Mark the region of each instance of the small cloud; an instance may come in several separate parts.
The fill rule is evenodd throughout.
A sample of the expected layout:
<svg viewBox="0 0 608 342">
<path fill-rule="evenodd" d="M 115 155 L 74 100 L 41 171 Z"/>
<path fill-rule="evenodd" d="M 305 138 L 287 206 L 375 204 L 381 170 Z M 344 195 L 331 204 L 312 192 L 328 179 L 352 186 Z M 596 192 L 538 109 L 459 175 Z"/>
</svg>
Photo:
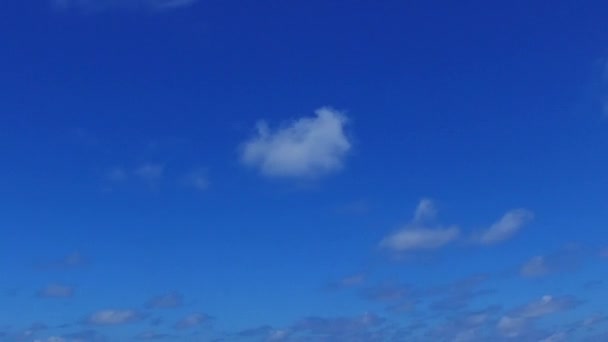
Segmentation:
<svg viewBox="0 0 608 342">
<path fill-rule="evenodd" d="M 415 211 L 413 220 L 403 228 L 384 238 L 380 243 L 380 247 L 396 252 L 406 252 L 422 250 L 431 250 L 440 248 L 456 240 L 460 235 L 460 231 L 458 227 L 454 226 L 447 227 L 435 226 L 428 226 L 426 221 L 435 217 L 436 211 L 433 202 L 427 199 L 422 199 L 418 205 Z"/>
<path fill-rule="evenodd" d="M 520 275 L 524 277 L 538 277 L 543 276 L 549 273 L 549 268 L 546 262 L 545 257 L 541 256 L 536 256 L 531 259 L 522 265 L 520 271 Z"/>
<path fill-rule="evenodd" d="M 37 296 L 41 298 L 68 298 L 73 296 L 75 291 L 73 287 L 64 285 L 56 284 L 51 284 L 37 292 Z"/>
<path fill-rule="evenodd" d="M 531 278 L 546 276 L 550 274 L 566 272 L 576 270 L 582 265 L 584 255 L 580 246 L 574 244 L 565 246 L 550 254 L 542 256 L 535 256 L 523 264 L 520 269 L 519 273 L 522 277 Z"/>
<path fill-rule="evenodd" d="M 518 232 L 522 227 L 533 219 L 534 215 L 531 211 L 524 209 L 516 209 L 508 212 L 498 221 L 492 225 L 485 231 L 481 233 L 478 239 L 478 242 L 483 245 L 493 245 L 504 241 L 510 238 Z"/>
<path fill-rule="evenodd" d="M 179 307 L 183 305 L 183 296 L 179 293 L 175 292 L 171 292 L 166 294 L 160 295 L 150 299 L 146 304 L 146 307 L 150 309 L 166 309 Z"/>
<path fill-rule="evenodd" d="M 205 314 L 198 313 L 194 313 L 185 317 L 178 321 L 175 325 L 175 329 L 182 330 L 190 329 L 198 327 L 211 320 L 211 317 Z"/>
<path fill-rule="evenodd" d="M 391 250 L 399 252 L 419 250 L 430 250 L 440 248 L 452 242 L 458 238 L 460 233 L 458 228 L 456 226 L 442 229 L 434 228 L 433 229 L 425 228 L 408 227 L 397 232 L 382 240 L 380 246 Z"/>
<path fill-rule="evenodd" d="M 258 124 L 256 136 L 244 143 L 241 153 L 241 161 L 247 166 L 256 168 L 264 175 L 269 177 L 290 178 L 314 178 L 338 171 L 343 167 L 344 159 L 351 148 L 351 144 L 345 133 L 345 126 L 348 121 L 344 113 L 325 107 L 315 111 L 315 118 L 302 118 L 296 121 L 289 126 L 272 131 L 264 121 Z"/>
<path fill-rule="evenodd" d="M 134 310 L 124 310 L 108 309 L 104 310 L 98 311 L 92 314 L 87 318 L 86 322 L 93 325 L 117 325 L 129 323 L 137 321 L 143 318 L 141 314 Z"/>
<path fill-rule="evenodd" d="M 437 214 L 437 209 L 433 201 L 429 199 L 422 199 L 419 203 L 415 211 L 414 216 L 414 222 L 420 222 L 429 220 L 435 218 Z"/>
<path fill-rule="evenodd" d="M 141 179 L 145 181 L 151 182 L 155 182 L 159 181 L 162 177 L 164 172 L 164 167 L 162 164 L 146 163 L 134 170 L 133 174 Z"/>
</svg>

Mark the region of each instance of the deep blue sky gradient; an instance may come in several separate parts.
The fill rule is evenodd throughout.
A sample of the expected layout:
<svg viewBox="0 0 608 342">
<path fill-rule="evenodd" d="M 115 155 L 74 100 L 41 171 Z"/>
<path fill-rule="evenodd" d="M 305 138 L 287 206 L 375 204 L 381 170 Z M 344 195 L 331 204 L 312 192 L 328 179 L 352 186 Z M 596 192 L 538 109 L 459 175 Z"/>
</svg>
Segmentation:
<svg viewBox="0 0 608 342">
<path fill-rule="evenodd" d="M 603 1 L 331 1 L 199 0 L 188 6 L 163 10 L 111 6 L 103 10 L 62 9 L 41 1 L 5 1 L 0 12 L 0 202 L 0 341 L 78 341 L 68 334 L 92 329 L 110 341 L 128 341 L 147 329 L 169 334 L 169 341 L 237 340 L 238 331 L 265 325 L 299 334 L 304 317 L 358 317 L 369 312 L 405 329 L 413 322 L 425 322 L 420 340 L 455 340 L 457 332 L 431 335 L 440 324 L 495 305 L 501 308 L 474 341 L 505 338 L 496 327 L 501 317 L 514 316 L 518 307 L 547 295 L 568 297 L 567 311 L 534 321 L 518 338 L 539 341 L 564 331 L 578 320 L 607 316 L 606 259 L 600 256 L 608 244 L 608 115 L 602 108 L 607 94 L 608 4 Z M 274 128 L 286 126 L 325 105 L 346 113 L 346 133 L 352 145 L 341 170 L 313 179 L 279 179 L 265 176 L 239 161 L 243 144 L 255 134 L 256 121 L 265 120 Z M 440 223 L 458 225 L 465 237 L 487 228 L 511 209 L 526 208 L 535 218 L 507 242 L 482 247 L 463 239 L 442 249 L 395 256 L 378 245 L 382 239 L 408 223 L 422 198 L 434 199 Z M 405 314 L 385 310 L 389 304 L 367 298 L 372 290 L 403 283 L 425 291 L 481 274 L 486 295 L 467 295 L 466 309 L 434 310 L 424 306 L 440 299 L 427 294 L 411 294 L 423 304 Z M 141 318 L 123 325 L 97 327 L 86 320 L 92 313 L 108 309 L 137 311 Z M 551 261 L 549 274 L 529 279 L 520 275 L 522 264 L 541 254 Z M 150 298 L 173 291 L 185 298 L 178 308 L 163 310 L 143 307 Z M 173 329 L 174 323 L 195 311 L 213 316 L 208 322 L 185 331 Z M 76 290 L 70 298 L 40 298 L 35 293 L 50 284 L 63 284 Z M 293 335 L 286 340 L 343 341 L 346 335 L 338 328 L 313 337 Z M 163 165 L 163 176 L 148 182 L 132 174 L 143 165 Z M 600 323 L 591 330 L 577 330 L 565 340 L 576 341 L 608 333 L 608 325 Z M 210 184 L 203 192 L 188 185 L 186 177 L 198 169 Z M 60 264 L 64 257 L 77 252 L 87 261 L 70 270 Z M 363 283 L 343 288 L 335 283 L 351 275 L 362 275 Z M 31 337 L 22 334 L 35 321 L 50 327 Z M 366 335 L 357 329 L 361 341 L 391 341 L 387 335 Z M 108 176 L 116 168 L 130 174 L 120 182 Z M 151 327 L 149 322 L 159 316 L 165 323 Z M 271 338 L 261 334 L 250 340 Z"/>
</svg>

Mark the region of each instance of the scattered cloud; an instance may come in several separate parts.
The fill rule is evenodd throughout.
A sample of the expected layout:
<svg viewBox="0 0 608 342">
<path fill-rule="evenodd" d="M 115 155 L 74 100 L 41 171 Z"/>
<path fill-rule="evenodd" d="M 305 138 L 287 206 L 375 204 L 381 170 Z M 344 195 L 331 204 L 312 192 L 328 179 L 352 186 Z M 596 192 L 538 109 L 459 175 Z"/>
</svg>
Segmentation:
<svg viewBox="0 0 608 342">
<path fill-rule="evenodd" d="M 350 317 L 324 318 L 325 317 L 311 317 L 305 318 L 295 323 L 289 330 L 291 334 L 304 334 L 317 337 L 321 341 L 327 340 L 334 341 L 362 341 L 364 338 L 373 336 L 373 329 L 377 328 L 385 323 L 385 319 L 370 313 L 366 313 L 360 316 Z"/>
<path fill-rule="evenodd" d="M 257 134 L 243 145 L 241 152 L 241 161 L 247 166 L 257 168 L 264 176 L 286 178 L 312 178 L 322 176 L 340 170 L 343 166 L 344 160 L 351 148 L 351 144 L 345 133 L 345 127 L 348 121 L 345 114 L 328 107 L 324 107 L 315 111 L 315 117 L 305 117 L 294 122 L 289 126 L 272 131 L 265 122 L 258 123 Z"/>
<path fill-rule="evenodd" d="M 94 325 L 117 325 L 129 323 L 137 321 L 141 319 L 142 315 L 138 312 L 134 310 L 124 310 L 109 309 L 105 310 L 98 311 L 92 314 L 86 319 L 86 323 Z"/>
<path fill-rule="evenodd" d="M 498 221 L 493 224 L 485 231 L 481 233 L 478 239 L 478 242 L 483 245 L 493 245 L 504 241 L 512 237 L 526 224 L 534 218 L 534 214 L 530 211 L 525 209 L 516 209 L 508 212 Z"/>
<path fill-rule="evenodd" d="M 75 291 L 73 287 L 65 285 L 57 284 L 52 284 L 38 291 L 37 296 L 41 298 L 68 298 L 73 296 Z"/>
<path fill-rule="evenodd" d="M 413 220 L 403 228 L 391 234 L 383 239 L 380 243 L 380 247 L 396 252 L 406 252 L 422 250 L 431 250 L 440 248 L 456 240 L 460 235 L 460 229 L 456 226 L 443 227 L 432 224 L 437 211 L 432 201 L 427 199 L 421 200 L 416 209 Z"/>
<path fill-rule="evenodd" d="M 200 326 L 208 322 L 212 319 L 209 315 L 198 313 L 194 313 L 185 317 L 178 321 L 175 325 L 175 329 L 182 330 L 195 328 Z"/>
<path fill-rule="evenodd" d="M 163 309 L 174 308 L 179 307 L 183 305 L 183 296 L 179 293 L 175 292 L 171 292 L 166 294 L 160 295 L 150 299 L 146 304 L 146 308 L 153 309 Z"/>
<path fill-rule="evenodd" d="M 583 262 L 583 252 L 580 246 L 572 244 L 565 246 L 554 252 L 543 256 L 535 256 L 533 257 L 522 265 L 519 272 L 520 276 L 527 278 L 535 278 L 545 276 L 552 274 L 565 272 L 575 270 L 579 268 Z"/>
<path fill-rule="evenodd" d="M 573 297 L 567 296 L 555 297 L 546 295 L 539 299 L 531 302 L 513 310 L 505 316 L 501 317 L 496 326 L 499 332 L 505 337 L 514 338 L 520 337 L 533 328 L 535 320 L 549 315 L 573 309 L 579 305 L 581 302 Z"/>
<path fill-rule="evenodd" d="M 54 7 L 61 10 L 65 10 L 74 9 L 89 12 L 101 11 L 111 9 L 144 9 L 157 11 L 161 11 L 191 6 L 195 4 L 198 0 L 52 0 L 51 2 Z"/>
<path fill-rule="evenodd" d="M 520 271 L 520 275 L 524 277 L 538 277 L 542 276 L 547 275 L 550 271 L 544 256 L 536 256 L 531 259 L 522 265 Z"/>
</svg>

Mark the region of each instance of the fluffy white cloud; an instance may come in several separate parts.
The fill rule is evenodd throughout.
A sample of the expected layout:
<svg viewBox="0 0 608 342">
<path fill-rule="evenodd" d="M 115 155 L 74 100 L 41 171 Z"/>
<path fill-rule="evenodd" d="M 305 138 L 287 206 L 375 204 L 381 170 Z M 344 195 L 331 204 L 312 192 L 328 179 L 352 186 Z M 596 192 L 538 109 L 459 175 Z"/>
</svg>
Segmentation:
<svg viewBox="0 0 608 342">
<path fill-rule="evenodd" d="M 485 231 L 480 234 L 478 242 L 483 245 L 490 245 L 499 243 L 510 238 L 520 230 L 524 225 L 532 220 L 534 216 L 531 211 L 524 209 L 517 209 L 508 212 L 498 221 L 493 224 Z"/>
<path fill-rule="evenodd" d="M 460 234 L 459 228 L 455 226 L 446 227 L 436 226 L 429 226 L 429 221 L 434 219 L 437 211 L 432 201 L 428 199 L 423 199 L 419 203 L 415 212 L 413 220 L 403 228 L 384 238 L 380 243 L 380 247 L 397 252 L 402 252 L 435 249 L 442 247 L 452 242 L 458 238 Z"/>
<path fill-rule="evenodd" d="M 141 315 L 137 311 L 133 310 L 119 310 L 110 309 L 98 311 L 90 315 L 87 320 L 87 323 L 95 325 L 116 325 L 128 323 L 136 321 L 141 319 Z"/>
<path fill-rule="evenodd" d="M 342 168 L 345 157 L 352 147 L 345 133 L 346 116 L 341 112 L 325 107 L 315 111 L 316 116 L 299 119 L 289 126 L 273 131 L 263 122 L 258 124 L 256 136 L 244 143 L 241 153 L 241 161 L 248 166 L 258 168 L 263 175 L 274 177 L 299 178 L 304 177 L 315 177 L 334 172 Z"/>
<path fill-rule="evenodd" d="M 54 7 L 64 10 L 75 8 L 74 9 L 89 11 L 96 11 L 114 8 L 121 9 L 148 9 L 160 11 L 190 6 L 196 3 L 199 0 L 51 0 Z"/>
</svg>

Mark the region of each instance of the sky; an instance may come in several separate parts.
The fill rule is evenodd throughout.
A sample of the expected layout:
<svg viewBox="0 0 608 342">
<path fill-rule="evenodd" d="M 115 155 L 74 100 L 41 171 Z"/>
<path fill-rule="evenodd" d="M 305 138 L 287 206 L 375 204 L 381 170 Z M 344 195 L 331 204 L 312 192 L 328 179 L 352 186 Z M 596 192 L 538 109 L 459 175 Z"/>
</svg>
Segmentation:
<svg viewBox="0 0 608 342">
<path fill-rule="evenodd" d="M 263 341 L 360 342 L 475 341 L 608 341 L 608 2 L 582 1 L 295 0 L 291 1 L 243 0 L 6 0 L 0 9 L 0 342 Z"/>
</svg>

